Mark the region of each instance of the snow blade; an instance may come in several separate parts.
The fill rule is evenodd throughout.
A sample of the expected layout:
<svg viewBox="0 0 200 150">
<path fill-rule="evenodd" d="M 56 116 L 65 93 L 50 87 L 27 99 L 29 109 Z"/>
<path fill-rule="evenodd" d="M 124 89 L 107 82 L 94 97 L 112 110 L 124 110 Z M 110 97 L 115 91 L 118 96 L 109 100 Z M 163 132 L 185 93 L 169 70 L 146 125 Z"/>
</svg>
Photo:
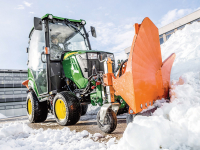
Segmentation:
<svg viewBox="0 0 200 150">
<path fill-rule="evenodd" d="M 169 93 L 170 77 L 171 69 L 176 56 L 174 53 L 172 54 L 164 61 L 161 69 L 162 73 L 163 84 L 164 94 L 164 98 L 169 97 Z"/>
<path fill-rule="evenodd" d="M 154 101 L 158 99 L 165 98 L 168 96 L 170 79 L 170 74 L 172 65 L 175 58 L 175 54 L 172 54 L 167 60 L 162 63 L 161 51 L 160 46 L 158 28 L 154 24 L 149 18 L 145 18 L 141 24 L 135 24 L 135 34 L 133 42 L 131 48 L 127 64 L 126 71 L 123 75 L 113 80 L 113 86 L 115 90 L 115 95 L 119 95 L 123 98 L 133 111 L 133 113 L 137 113 L 142 111 L 144 109 L 153 104 Z"/>
</svg>

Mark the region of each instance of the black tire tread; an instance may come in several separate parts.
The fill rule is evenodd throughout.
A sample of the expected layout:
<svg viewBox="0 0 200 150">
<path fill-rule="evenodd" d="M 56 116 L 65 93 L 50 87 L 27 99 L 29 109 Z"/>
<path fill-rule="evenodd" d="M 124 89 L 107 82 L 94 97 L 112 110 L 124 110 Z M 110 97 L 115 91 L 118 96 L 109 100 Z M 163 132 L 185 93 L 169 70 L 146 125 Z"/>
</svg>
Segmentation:
<svg viewBox="0 0 200 150">
<path fill-rule="evenodd" d="M 79 120 L 81 115 L 81 110 L 80 103 L 77 97 L 72 93 L 68 91 L 62 91 L 64 92 L 57 93 L 57 94 L 54 98 L 53 106 L 53 110 L 57 123 L 64 126 L 68 125 L 72 125 L 76 124 Z M 66 106 L 67 115 L 64 121 L 60 121 L 57 117 L 55 113 L 55 101 L 58 99 L 62 99 L 67 107 Z M 72 107 L 73 109 L 73 110 L 71 109 Z"/>
<path fill-rule="evenodd" d="M 33 92 L 35 91 L 30 91 L 28 94 L 26 102 L 26 107 L 29 120 L 31 123 L 35 123 L 44 122 L 46 120 L 48 113 L 47 101 L 41 102 L 40 103 L 35 93 Z M 28 109 L 27 102 L 30 97 L 32 104 L 32 113 L 30 116 L 28 113 Z"/>
<path fill-rule="evenodd" d="M 81 104 L 81 116 L 85 115 L 87 111 L 88 107 L 88 104 Z"/>
<path fill-rule="evenodd" d="M 117 117 L 115 113 L 112 109 L 108 109 L 107 114 L 106 112 L 106 116 L 110 118 L 111 120 L 109 124 L 110 125 L 102 126 L 103 125 L 99 122 L 100 118 L 100 111 L 98 112 L 97 117 L 97 124 L 98 126 L 101 130 L 102 131 L 106 133 L 110 133 L 114 131 L 116 129 L 117 125 Z"/>
</svg>

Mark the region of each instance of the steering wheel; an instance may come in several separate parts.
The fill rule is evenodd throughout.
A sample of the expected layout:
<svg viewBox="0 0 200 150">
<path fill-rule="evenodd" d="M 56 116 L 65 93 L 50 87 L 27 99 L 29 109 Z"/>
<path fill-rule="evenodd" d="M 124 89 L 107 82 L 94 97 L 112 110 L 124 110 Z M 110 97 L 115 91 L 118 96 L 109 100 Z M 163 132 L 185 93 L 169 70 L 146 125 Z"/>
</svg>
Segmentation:
<svg viewBox="0 0 200 150">
<path fill-rule="evenodd" d="M 60 58 L 60 53 L 58 51 L 54 57 L 56 59 Z M 62 54 L 62 53 L 61 52 L 61 54 Z"/>
</svg>

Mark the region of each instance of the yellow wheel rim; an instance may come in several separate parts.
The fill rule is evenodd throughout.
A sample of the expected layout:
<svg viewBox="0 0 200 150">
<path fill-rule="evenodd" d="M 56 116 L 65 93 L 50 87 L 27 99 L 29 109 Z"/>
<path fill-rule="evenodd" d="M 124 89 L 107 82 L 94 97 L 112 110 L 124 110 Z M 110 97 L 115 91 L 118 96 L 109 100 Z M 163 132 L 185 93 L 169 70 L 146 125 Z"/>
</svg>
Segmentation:
<svg viewBox="0 0 200 150">
<path fill-rule="evenodd" d="M 56 115 L 59 120 L 65 119 L 66 115 L 66 107 L 64 102 L 62 101 L 64 100 L 58 99 L 55 103 L 55 111 Z"/>
<path fill-rule="evenodd" d="M 28 99 L 28 114 L 31 115 L 32 113 L 32 106 L 31 99 Z"/>
</svg>

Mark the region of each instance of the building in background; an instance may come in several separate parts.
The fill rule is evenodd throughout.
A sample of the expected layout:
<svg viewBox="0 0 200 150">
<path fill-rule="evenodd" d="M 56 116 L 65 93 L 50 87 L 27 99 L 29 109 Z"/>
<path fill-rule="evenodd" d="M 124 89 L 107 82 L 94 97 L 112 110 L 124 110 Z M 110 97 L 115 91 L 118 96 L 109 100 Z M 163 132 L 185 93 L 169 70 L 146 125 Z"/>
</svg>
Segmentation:
<svg viewBox="0 0 200 150">
<path fill-rule="evenodd" d="M 129 48 L 128 46 L 125 50 L 126 55 L 127 53 L 127 59 L 130 53 L 131 45 Z"/>
<path fill-rule="evenodd" d="M 160 44 L 162 44 L 168 40 L 172 34 L 176 32 L 178 30 L 182 30 L 185 26 L 187 24 L 192 24 L 194 22 L 200 22 L 200 10 L 198 10 L 186 16 L 171 23 L 167 25 L 160 28 L 159 27 L 159 32 Z M 128 58 L 130 51 L 131 47 L 129 47 L 124 50 L 127 55 Z"/>
<path fill-rule="evenodd" d="M 27 70 L 0 70 L 0 113 L 8 117 L 17 116 L 26 115 L 26 105 L 25 103 L 27 95 L 26 90 L 27 92 L 27 88 L 24 86 L 22 84 L 23 81 L 27 80 L 28 75 L 27 74 Z"/>
</svg>

